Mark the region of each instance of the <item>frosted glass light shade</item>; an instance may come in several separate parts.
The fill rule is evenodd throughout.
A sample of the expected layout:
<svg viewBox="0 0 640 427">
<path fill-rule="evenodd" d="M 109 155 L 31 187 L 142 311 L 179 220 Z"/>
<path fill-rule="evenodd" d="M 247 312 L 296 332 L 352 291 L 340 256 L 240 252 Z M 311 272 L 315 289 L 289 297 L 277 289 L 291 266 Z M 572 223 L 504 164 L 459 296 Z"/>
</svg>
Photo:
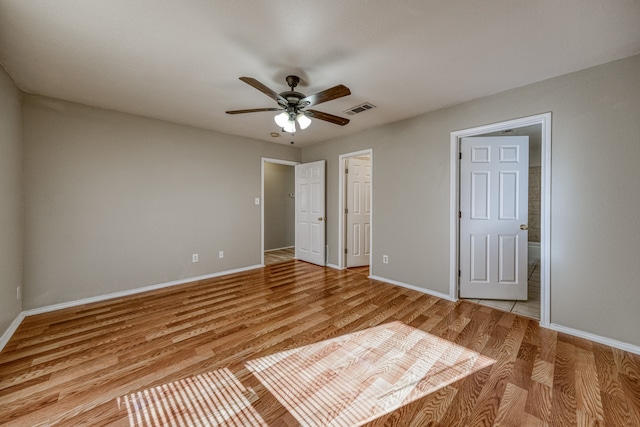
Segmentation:
<svg viewBox="0 0 640 427">
<path fill-rule="evenodd" d="M 274 119 L 277 125 L 282 128 L 286 128 L 285 127 L 289 121 L 289 115 L 287 112 L 283 111 L 283 112 L 275 116 Z"/>
<path fill-rule="evenodd" d="M 292 134 L 295 133 L 296 129 L 295 125 L 295 121 L 287 121 L 283 127 L 284 131 Z"/>
<path fill-rule="evenodd" d="M 311 124 L 311 120 L 306 116 L 302 113 L 299 113 L 297 116 L 297 120 L 299 125 L 301 129 L 305 129 Z"/>
</svg>

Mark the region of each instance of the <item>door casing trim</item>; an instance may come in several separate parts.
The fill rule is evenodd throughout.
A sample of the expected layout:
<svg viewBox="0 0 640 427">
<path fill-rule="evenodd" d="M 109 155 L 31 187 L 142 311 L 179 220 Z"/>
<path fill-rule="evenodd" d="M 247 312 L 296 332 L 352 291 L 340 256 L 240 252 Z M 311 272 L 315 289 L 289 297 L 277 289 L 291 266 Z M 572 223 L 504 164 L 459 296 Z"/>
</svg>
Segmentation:
<svg viewBox="0 0 640 427">
<path fill-rule="evenodd" d="M 368 149 L 339 155 L 338 180 L 338 187 L 339 191 L 338 198 L 338 259 L 337 269 L 346 269 L 346 254 L 344 254 L 344 242 L 345 228 L 344 211 L 345 207 L 344 200 L 345 195 L 344 160 L 351 157 L 366 155 L 370 156 L 371 168 L 371 179 L 372 183 L 371 196 L 371 214 L 370 219 L 371 223 L 370 232 L 370 255 L 369 259 L 370 275 L 374 273 L 372 272 L 373 264 L 372 260 L 373 252 L 373 232 L 374 224 L 373 220 L 374 214 L 373 210 L 374 202 L 374 177 L 373 154 L 373 149 Z"/>
<path fill-rule="evenodd" d="M 459 298 L 458 284 L 459 258 L 459 222 L 458 218 L 460 186 L 459 177 L 459 153 L 460 139 L 464 137 L 476 136 L 488 133 L 538 124 L 541 128 L 541 256 L 540 260 L 541 278 L 541 302 L 540 325 L 547 327 L 551 324 L 550 307 L 550 257 L 551 253 L 550 242 L 551 173 L 551 112 L 450 132 L 450 139 L 450 289 L 450 298 L 455 301 Z"/>
</svg>

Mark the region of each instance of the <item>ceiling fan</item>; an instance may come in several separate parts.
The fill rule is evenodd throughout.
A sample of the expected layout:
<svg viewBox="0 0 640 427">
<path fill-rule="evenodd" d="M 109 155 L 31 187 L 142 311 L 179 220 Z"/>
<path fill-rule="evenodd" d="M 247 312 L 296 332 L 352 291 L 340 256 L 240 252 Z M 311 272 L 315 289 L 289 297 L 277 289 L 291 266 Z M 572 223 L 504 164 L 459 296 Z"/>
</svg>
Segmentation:
<svg viewBox="0 0 640 427">
<path fill-rule="evenodd" d="M 280 111 L 281 113 L 275 116 L 274 121 L 286 132 L 295 133 L 296 129 L 296 120 L 301 129 L 306 129 L 311 122 L 311 118 L 322 120 L 342 126 L 348 124 L 350 120 L 316 110 L 306 109 L 310 107 L 325 102 L 340 98 L 351 94 L 350 90 L 344 85 L 338 85 L 320 92 L 313 95 L 307 96 L 299 92 L 295 91 L 295 87 L 299 84 L 300 80 L 298 76 L 291 75 L 286 77 L 286 81 L 290 88 L 289 91 L 278 93 L 251 77 L 240 77 L 240 80 L 259 90 L 277 102 L 280 108 L 261 108 L 226 111 L 227 114 L 238 114 L 269 111 Z"/>
</svg>

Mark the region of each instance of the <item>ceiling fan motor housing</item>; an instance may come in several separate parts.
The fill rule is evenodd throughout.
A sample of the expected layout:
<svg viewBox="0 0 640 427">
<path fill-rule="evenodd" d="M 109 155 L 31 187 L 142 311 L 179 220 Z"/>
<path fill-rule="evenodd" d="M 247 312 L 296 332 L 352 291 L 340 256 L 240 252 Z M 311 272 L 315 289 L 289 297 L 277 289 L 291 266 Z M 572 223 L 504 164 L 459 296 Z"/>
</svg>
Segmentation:
<svg viewBox="0 0 640 427">
<path fill-rule="evenodd" d="M 280 93 L 279 95 L 287 101 L 288 105 L 281 104 L 287 111 L 290 115 L 297 114 L 297 110 L 303 106 L 299 105 L 300 100 L 304 99 L 306 96 L 300 92 L 294 91 L 295 87 L 298 85 L 300 80 L 298 76 L 290 75 L 286 77 L 287 84 L 290 86 L 291 90 Z"/>
<path fill-rule="evenodd" d="M 299 92 L 293 91 L 286 91 L 279 94 L 284 98 L 285 98 L 290 105 L 293 104 L 298 105 L 299 101 L 304 98 L 305 98 L 305 95 Z"/>
<path fill-rule="evenodd" d="M 292 75 L 290 75 L 286 77 L 286 81 L 289 86 L 290 86 L 292 90 L 299 84 L 300 80 L 298 76 Z"/>
</svg>

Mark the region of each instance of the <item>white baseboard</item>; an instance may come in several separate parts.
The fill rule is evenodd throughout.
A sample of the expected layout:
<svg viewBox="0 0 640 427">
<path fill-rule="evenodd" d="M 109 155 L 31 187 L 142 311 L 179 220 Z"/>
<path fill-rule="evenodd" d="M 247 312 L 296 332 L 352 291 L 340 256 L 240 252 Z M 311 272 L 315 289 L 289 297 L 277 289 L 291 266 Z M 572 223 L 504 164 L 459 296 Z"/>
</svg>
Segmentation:
<svg viewBox="0 0 640 427">
<path fill-rule="evenodd" d="M 326 267 L 338 270 L 342 270 L 344 268 L 341 268 L 337 265 L 328 263 L 327 265 L 326 263 Z"/>
<path fill-rule="evenodd" d="M 550 323 L 548 327 L 549 329 L 595 342 L 640 355 L 640 346 L 638 346 L 627 343 L 604 337 L 579 330 L 575 329 L 552 323 Z"/>
<path fill-rule="evenodd" d="M 450 301 L 457 301 L 451 298 L 450 295 L 431 290 L 416 286 L 393 280 L 378 276 L 372 275 L 368 277 L 371 279 L 380 281 L 399 286 L 417 291 L 423 293 L 441 298 Z"/>
<path fill-rule="evenodd" d="M 263 267 L 263 265 L 254 265 L 210 274 L 201 276 L 188 278 L 159 284 L 151 285 L 133 289 L 77 300 L 23 311 L 24 316 L 29 316 L 63 309 L 91 303 L 105 301 L 110 299 L 133 295 L 140 293 L 169 287 L 196 281 L 204 280 L 221 276 L 250 270 Z"/>
<path fill-rule="evenodd" d="M 592 341 L 625 351 L 640 355 L 640 346 L 638 346 L 601 336 L 575 329 L 552 323 L 550 323 L 547 327 L 552 330 Z M 389 279 L 377 276 L 369 276 L 369 278 L 403 287 L 451 301 L 457 301 L 449 296 L 449 295 L 426 289 Z"/>
<path fill-rule="evenodd" d="M 18 315 L 7 329 L 0 338 L 0 351 L 2 351 L 21 323 L 25 316 L 24 312 L 18 313 Z"/>
<path fill-rule="evenodd" d="M 278 248 L 272 249 L 265 249 L 265 252 L 270 252 L 280 250 L 295 248 L 295 246 L 287 246 L 285 247 Z"/>
</svg>

